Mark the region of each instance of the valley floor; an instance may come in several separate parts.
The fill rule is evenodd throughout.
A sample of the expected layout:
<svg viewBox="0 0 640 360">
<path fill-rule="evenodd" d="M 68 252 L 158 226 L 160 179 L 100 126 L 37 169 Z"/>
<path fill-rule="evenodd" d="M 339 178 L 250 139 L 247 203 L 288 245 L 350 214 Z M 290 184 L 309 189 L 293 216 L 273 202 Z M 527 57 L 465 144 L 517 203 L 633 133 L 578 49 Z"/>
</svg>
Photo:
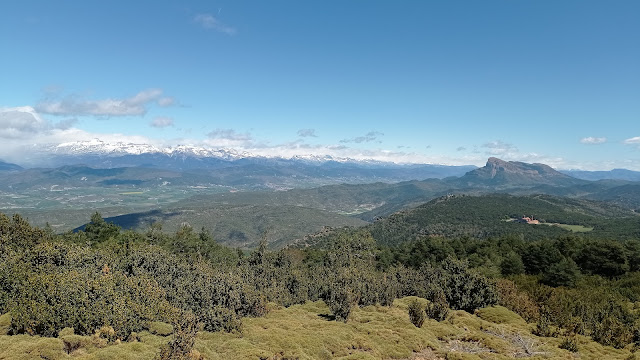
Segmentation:
<svg viewBox="0 0 640 360">
<path fill-rule="evenodd" d="M 581 335 L 576 338 L 578 351 L 574 353 L 560 348 L 563 338 L 545 338 L 532 335 L 535 324 L 528 324 L 519 316 L 503 307 L 497 306 L 480 309 L 474 315 L 461 311 L 453 311 L 443 322 L 428 319 L 420 329 L 409 321 L 407 309 L 412 296 L 395 301 L 392 307 L 368 306 L 355 310 L 347 323 L 329 321 L 329 308 L 321 301 L 284 308 L 271 304 L 272 309 L 265 317 L 244 319 L 243 334 L 199 332 L 195 348 L 204 358 L 212 360 L 245 359 L 283 360 L 288 359 L 402 359 L 420 360 L 443 359 L 505 359 L 518 358 L 543 359 L 636 359 L 630 348 L 619 349 L 603 346 Z M 145 332 L 139 334 L 139 342 L 126 342 L 99 347 L 88 337 L 69 335 L 58 338 L 46 338 L 24 335 L 12 336 L 0 335 L 0 359 L 153 359 L 161 345 L 167 342 L 170 338 Z M 71 351 L 69 347 L 78 347 Z"/>
</svg>

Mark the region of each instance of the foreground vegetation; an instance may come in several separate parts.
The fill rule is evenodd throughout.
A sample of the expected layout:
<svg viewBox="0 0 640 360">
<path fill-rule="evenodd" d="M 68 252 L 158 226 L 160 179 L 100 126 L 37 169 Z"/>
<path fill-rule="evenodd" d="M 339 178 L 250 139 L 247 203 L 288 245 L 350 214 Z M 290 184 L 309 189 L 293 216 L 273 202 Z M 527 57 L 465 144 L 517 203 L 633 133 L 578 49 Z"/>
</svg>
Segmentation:
<svg viewBox="0 0 640 360">
<path fill-rule="evenodd" d="M 210 332 L 202 331 L 197 335 L 192 356 L 202 356 L 208 359 L 439 359 L 507 359 L 518 357 L 537 359 L 573 359 L 577 355 L 582 359 L 630 359 L 634 355 L 627 349 L 616 349 L 593 342 L 588 337 L 577 335 L 574 339 L 577 353 L 561 348 L 566 338 L 541 337 L 534 334 L 535 326 L 527 323 L 516 314 L 500 306 L 484 308 L 474 315 L 461 311 L 454 311 L 443 321 L 428 319 L 420 329 L 409 321 L 407 310 L 412 301 L 428 302 L 424 299 L 409 297 L 395 301 L 391 307 L 369 306 L 355 309 L 348 323 L 327 320 L 328 308 L 322 301 L 311 302 L 286 308 L 274 306 L 265 317 L 245 319 L 242 333 Z M 0 359 L 29 359 L 34 358 L 63 359 L 152 359 L 163 344 L 173 337 L 154 329 L 141 332 L 134 341 L 99 345 L 92 336 L 62 335 L 56 338 L 44 338 L 24 335 L 0 336 Z M 77 347 L 67 355 L 67 350 L 72 345 Z"/>
<path fill-rule="evenodd" d="M 483 239 L 424 236 L 392 248 L 378 243 L 366 228 L 336 232 L 322 247 L 268 251 L 265 242 L 249 254 L 218 245 L 206 230 L 196 231 L 185 223 L 175 234 L 167 234 L 156 224 L 144 232 L 123 231 L 96 213 L 83 231 L 56 235 L 49 230 L 32 227 L 22 217 L 0 215 L 0 314 L 0 349 L 0 358 L 122 358 L 195 359 L 260 358 L 264 359 L 333 358 L 448 358 L 571 357 L 576 350 L 582 358 L 629 358 L 640 344 L 640 241 L 630 239 L 619 241 L 574 235 L 534 241 L 512 235 Z"/>
</svg>

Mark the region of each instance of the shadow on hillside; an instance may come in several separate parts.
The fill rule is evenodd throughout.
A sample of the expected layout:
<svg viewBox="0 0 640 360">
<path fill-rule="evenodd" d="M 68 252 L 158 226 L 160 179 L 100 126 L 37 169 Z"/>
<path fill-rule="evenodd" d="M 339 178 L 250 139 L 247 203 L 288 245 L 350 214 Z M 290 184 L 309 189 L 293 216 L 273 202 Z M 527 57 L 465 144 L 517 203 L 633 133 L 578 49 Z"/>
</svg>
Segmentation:
<svg viewBox="0 0 640 360">
<path fill-rule="evenodd" d="M 335 321 L 336 319 L 335 315 L 329 314 L 319 314 L 318 316 L 328 321 Z"/>
<path fill-rule="evenodd" d="M 147 228 L 152 224 L 156 222 L 163 222 L 170 218 L 181 214 L 181 211 L 165 212 L 161 210 L 151 210 L 145 212 L 133 213 L 110 217 L 105 218 L 105 221 L 109 223 L 111 222 L 123 229 L 142 229 Z M 86 225 L 86 224 L 72 230 L 75 232 L 83 231 Z"/>
</svg>

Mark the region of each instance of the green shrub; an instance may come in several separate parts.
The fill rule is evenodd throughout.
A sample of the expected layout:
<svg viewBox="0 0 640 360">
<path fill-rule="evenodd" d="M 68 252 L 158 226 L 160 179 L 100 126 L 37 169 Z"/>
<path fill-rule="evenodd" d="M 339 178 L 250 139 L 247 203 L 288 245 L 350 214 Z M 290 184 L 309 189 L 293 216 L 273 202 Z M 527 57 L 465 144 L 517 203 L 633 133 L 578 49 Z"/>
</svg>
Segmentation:
<svg viewBox="0 0 640 360">
<path fill-rule="evenodd" d="M 633 341 L 633 333 L 631 328 L 625 324 L 619 319 L 613 316 L 608 316 L 596 325 L 591 335 L 594 340 L 604 345 L 611 346 L 615 348 L 622 348 Z"/>
<path fill-rule="evenodd" d="M 408 308 L 408 312 L 410 320 L 416 327 L 421 328 L 426 318 L 425 313 L 422 305 L 418 300 L 414 299 L 409 304 Z"/>
<path fill-rule="evenodd" d="M 511 251 L 503 257 L 500 266 L 501 274 L 504 276 L 524 274 L 525 268 L 521 256 L 513 251 Z"/>
<path fill-rule="evenodd" d="M 450 310 L 443 291 L 437 291 L 431 301 L 426 307 L 426 314 L 428 318 L 434 319 L 438 321 L 443 321 L 448 315 Z"/>
<path fill-rule="evenodd" d="M 242 332 L 242 321 L 234 312 L 229 309 L 219 306 L 215 306 L 215 307 L 205 310 L 200 317 L 200 321 L 203 323 L 203 330 L 213 332 L 219 331 L 234 332 Z"/>
<path fill-rule="evenodd" d="M 540 310 L 540 316 L 538 322 L 537 320 L 536 328 L 533 332 L 535 335 L 543 337 L 555 337 L 558 333 L 556 328 L 552 325 L 553 323 L 550 312 L 547 308 L 543 306 Z"/>
<path fill-rule="evenodd" d="M 76 350 L 85 347 L 92 345 L 93 341 L 90 337 L 83 336 L 70 334 L 70 335 L 59 336 L 64 345 L 64 351 L 68 354 L 70 354 Z"/>
<path fill-rule="evenodd" d="M 337 321 L 347 322 L 353 307 L 357 304 L 357 300 L 352 290 L 348 288 L 339 286 L 333 286 L 328 293 L 325 301 Z"/>
<path fill-rule="evenodd" d="M 110 326 L 104 326 L 97 330 L 94 336 L 100 339 L 103 339 L 107 341 L 107 343 L 111 343 L 115 341 L 117 339 L 115 330 Z"/>
<path fill-rule="evenodd" d="M 496 304 L 498 300 L 498 296 L 494 285 L 491 284 L 487 278 L 473 271 L 468 268 L 468 262 L 449 257 L 442 263 L 442 288 L 445 294 L 447 302 L 452 309 L 464 310 L 471 313 L 476 309 Z"/>
<path fill-rule="evenodd" d="M 577 339 L 573 336 L 567 336 L 569 337 L 565 337 L 559 346 L 559 348 L 567 350 L 571 352 L 578 352 L 578 348 Z"/>
<path fill-rule="evenodd" d="M 557 287 L 557 286 L 574 287 L 580 276 L 580 270 L 574 261 L 569 258 L 564 258 L 559 262 L 551 265 L 544 273 L 541 282 L 547 285 Z"/>
<path fill-rule="evenodd" d="M 160 352 L 156 357 L 156 360 L 190 360 L 195 358 L 192 353 L 196 335 L 199 327 L 196 318 L 192 313 L 188 312 L 183 314 L 173 322 L 173 339 L 161 347 Z"/>
<path fill-rule="evenodd" d="M 499 304 L 516 313 L 528 322 L 536 322 L 539 317 L 539 306 L 531 297 L 528 293 L 519 289 L 513 281 L 505 279 L 499 279 L 496 284 L 496 289 L 499 295 L 499 299 L 498 304 Z"/>
<path fill-rule="evenodd" d="M 126 340 L 128 342 L 136 342 L 140 341 L 140 338 L 137 332 L 131 332 Z"/>
<path fill-rule="evenodd" d="M 119 272 L 103 275 L 96 275 L 73 270 L 55 273 L 38 273 L 30 274 L 8 304 L 12 316 L 11 332 L 15 334 L 24 333 L 54 337 L 65 327 L 72 327 L 78 335 L 90 335 L 103 326 L 110 326 L 114 329 L 116 338 L 126 339 L 130 332 L 143 330 L 147 322 L 162 319 L 170 307 L 164 296 L 164 292 L 153 279 L 142 276 L 126 276 Z"/>
</svg>

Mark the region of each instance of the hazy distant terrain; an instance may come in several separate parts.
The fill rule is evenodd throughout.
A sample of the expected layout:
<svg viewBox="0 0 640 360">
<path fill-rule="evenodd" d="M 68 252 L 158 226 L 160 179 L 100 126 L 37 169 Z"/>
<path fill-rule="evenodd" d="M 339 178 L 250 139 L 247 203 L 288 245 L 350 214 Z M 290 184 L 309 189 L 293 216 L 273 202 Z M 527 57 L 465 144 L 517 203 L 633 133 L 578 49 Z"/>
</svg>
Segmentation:
<svg viewBox="0 0 640 360">
<path fill-rule="evenodd" d="M 162 223 L 165 231 L 174 232 L 184 223 L 209 230 L 218 241 L 231 246 L 254 247 L 263 236 L 273 247 L 280 247 L 328 227 L 359 226 L 404 209 L 415 207 L 439 197 L 455 194 L 482 195 L 496 192 L 517 195 L 545 194 L 609 202 L 629 210 L 640 208 L 639 184 L 628 180 L 610 179 L 593 181 L 575 178 L 542 164 L 529 164 L 490 158 L 484 168 L 435 166 L 399 165 L 331 161 L 312 163 L 307 160 L 276 160 L 270 159 L 218 160 L 226 166 L 218 169 L 171 170 L 160 167 L 134 167 L 100 168 L 78 165 L 55 168 L 22 169 L 16 166 L 6 165 L 10 170 L 0 172 L 0 210 L 9 213 L 16 212 L 26 216 L 39 226 L 49 223 L 56 232 L 65 231 L 80 227 L 88 221 L 87 212 L 100 211 L 105 218 L 125 228 L 145 229 L 155 222 Z M 415 180 L 398 181 L 407 178 Z"/>
</svg>

